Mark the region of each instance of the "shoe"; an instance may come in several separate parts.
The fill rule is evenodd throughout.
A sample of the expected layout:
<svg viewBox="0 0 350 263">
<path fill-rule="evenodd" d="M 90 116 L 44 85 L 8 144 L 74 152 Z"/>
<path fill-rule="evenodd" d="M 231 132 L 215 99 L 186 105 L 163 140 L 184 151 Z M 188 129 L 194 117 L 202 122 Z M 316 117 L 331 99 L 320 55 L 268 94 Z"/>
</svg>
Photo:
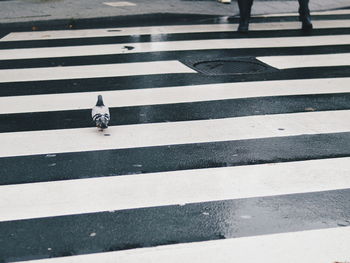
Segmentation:
<svg viewBox="0 0 350 263">
<path fill-rule="evenodd" d="M 249 21 L 247 20 L 243 20 L 245 21 L 240 21 L 239 24 L 237 31 L 241 33 L 247 33 L 249 29 Z"/>
<path fill-rule="evenodd" d="M 309 7 L 309 0 L 298 0 L 299 4 L 299 19 L 302 23 L 302 30 L 305 31 L 309 31 L 313 29 L 313 25 L 312 25 L 310 12 Z"/>
<path fill-rule="evenodd" d="M 300 16 L 300 20 L 302 23 L 302 30 L 305 31 L 309 31 L 313 29 L 313 25 L 312 24 L 310 15 L 305 15 L 307 16 Z"/>
<path fill-rule="evenodd" d="M 253 0 L 238 0 L 238 3 L 240 12 L 239 25 L 237 31 L 241 33 L 247 33 L 249 29 L 249 21 L 251 12 L 251 8 L 253 3 Z"/>
</svg>

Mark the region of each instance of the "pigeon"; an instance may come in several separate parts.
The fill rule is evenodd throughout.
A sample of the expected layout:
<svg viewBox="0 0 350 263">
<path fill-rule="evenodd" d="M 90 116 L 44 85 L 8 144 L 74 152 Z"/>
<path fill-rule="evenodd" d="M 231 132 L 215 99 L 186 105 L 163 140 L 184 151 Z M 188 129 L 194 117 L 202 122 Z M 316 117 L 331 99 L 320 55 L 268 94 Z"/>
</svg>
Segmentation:
<svg viewBox="0 0 350 263">
<path fill-rule="evenodd" d="M 96 104 L 92 109 L 92 118 L 98 128 L 102 131 L 107 128 L 108 128 L 108 124 L 110 119 L 110 115 L 108 107 L 104 105 L 102 96 L 100 95 L 98 95 L 98 99 Z"/>
</svg>

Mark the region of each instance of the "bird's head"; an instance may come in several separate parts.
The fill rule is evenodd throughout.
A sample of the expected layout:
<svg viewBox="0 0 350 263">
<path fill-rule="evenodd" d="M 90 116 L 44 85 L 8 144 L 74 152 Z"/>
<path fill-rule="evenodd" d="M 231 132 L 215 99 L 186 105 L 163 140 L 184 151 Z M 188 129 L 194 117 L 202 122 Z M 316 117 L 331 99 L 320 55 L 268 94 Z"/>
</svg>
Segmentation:
<svg viewBox="0 0 350 263">
<path fill-rule="evenodd" d="M 103 116 L 102 116 L 96 120 L 96 126 L 102 129 L 104 129 L 108 128 L 108 121 L 109 121 L 107 117 Z"/>
</svg>

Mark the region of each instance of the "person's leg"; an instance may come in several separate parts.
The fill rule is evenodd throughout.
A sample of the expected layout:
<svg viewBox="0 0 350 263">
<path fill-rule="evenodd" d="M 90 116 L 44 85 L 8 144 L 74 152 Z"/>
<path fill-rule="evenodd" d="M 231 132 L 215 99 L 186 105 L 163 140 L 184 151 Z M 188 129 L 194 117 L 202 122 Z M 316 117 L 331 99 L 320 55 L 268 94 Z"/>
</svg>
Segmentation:
<svg viewBox="0 0 350 263">
<path fill-rule="evenodd" d="M 309 7 L 309 0 L 298 0 L 299 2 L 299 18 L 302 23 L 302 29 L 305 30 L 311 30 L 313 27 L 311 21 L 311 19 Z"/>
<path fill-rule="evenodd" d="M 249 27 L 249 21 L 251 12 L 251 8 L 253 3 L 253 0 L 238 0 L 238 4 L 240 12 L 239 26 L 238 29 L 239 32 L 247 32 Z"/>
</svg>

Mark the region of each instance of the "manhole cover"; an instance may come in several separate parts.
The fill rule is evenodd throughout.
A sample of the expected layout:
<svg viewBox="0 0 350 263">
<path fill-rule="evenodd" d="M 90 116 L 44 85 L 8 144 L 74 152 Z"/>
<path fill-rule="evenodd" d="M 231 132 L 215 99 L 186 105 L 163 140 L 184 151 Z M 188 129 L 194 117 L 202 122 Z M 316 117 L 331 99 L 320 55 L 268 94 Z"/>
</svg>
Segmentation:
<svg viewBox="0 0 350 263">
<path fill-rule="evenodd" d="M 279 70 L 266 64 L 258 60 L 254 57 L 236 57 L 234 58 L 230 58 L 206 60 L 193 60 L 181 61 L 186 65 L 199 72 L 208 75 L 224 75 L 247 74 L 264 73 L 269 72 L 276 71 Z"/>
</svg>

